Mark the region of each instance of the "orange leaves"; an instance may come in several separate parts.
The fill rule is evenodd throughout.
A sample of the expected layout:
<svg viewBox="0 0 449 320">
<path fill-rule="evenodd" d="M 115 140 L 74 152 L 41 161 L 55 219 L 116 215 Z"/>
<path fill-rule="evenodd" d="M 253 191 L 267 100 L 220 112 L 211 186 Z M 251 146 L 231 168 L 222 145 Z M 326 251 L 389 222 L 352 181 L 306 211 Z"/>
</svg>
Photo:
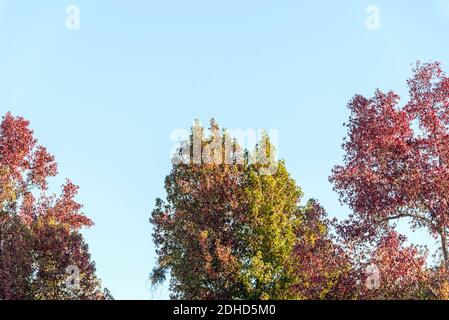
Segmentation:
<svg viewBox="0 0 449 320">
<path fill-rule="evenodd" d="M 81 213 L 80 210 L 82 206 L 77 202 L 74 199 L 77 193 L 78 187 L 68 180 L 64 186 L 62 194 L 59 199 L 57 199 L 56 203 L 51 212 L 54 212 L 54 216 L 58 222 L 68 226 L 73 230 L 77 230 L 85 226 L 88 227 L 93 225 L 92 221 Z"/>
</svg>

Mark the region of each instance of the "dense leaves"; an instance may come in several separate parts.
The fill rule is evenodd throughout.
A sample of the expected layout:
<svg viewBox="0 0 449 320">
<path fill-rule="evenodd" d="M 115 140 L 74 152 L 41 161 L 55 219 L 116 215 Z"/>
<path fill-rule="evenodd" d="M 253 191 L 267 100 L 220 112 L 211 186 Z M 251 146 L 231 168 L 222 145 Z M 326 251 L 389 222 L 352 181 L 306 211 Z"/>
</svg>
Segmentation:
<svg viewBox="0 0 449 320">
<path fill-rule="evenodd" d="M 449 79 L 442 71 L 439 63 L 417 64 L 409 84 L 411 99 L 400 108 L 397 93 L 376 91 L 373 99 L 356 95 L 348 105 L 351 113 L 347 126 L 349 135 L 343 146 L 345 153 L 343 164 L 335 167 L 330 178 L 343 203 L 348 204 L 352 211 L 345 221 L 328 220 L 326 213 L 316 200 L 309 200 L 305 206 L 300 205 L 302 193 L 288 173 L 284 162 L 271 158 L 273 148 L 267 136 L 251 155 L 233 140 L 231 156 L 225 152 L 230 141 L 225 130 L 220 132 L 214 121 L 210 127 L 211 136 L 205 137 L 201 126 L 195 125 L 189 140 L 185 142 L 174 156 L 172 170 L 166 181 L 167 201 L 158 199 L 150 220 L 154 226 L 153 236 L 158 256 L 157 266 L 152 273 L 153 283 L 160 283 L 170 274 L 172 297 L 194 299 L 446 299 L 449 295 L 447 234 L 449 222 Z M 424 228 L 441 242 L 442 263 L 430 266 L 427 248 L 407 244 L 406 238 L 397 232 L 394 222 L 402 218 L 407 219 L 413 229 Z M 277 170 L 264 173 L 257 159 L 261 154 L 268 157 Z M 194 141 L 200 141 L 200 150 L 217 150 L 205 158 L 213 161 L 202 162 L 203 152 L 195 153 Z M 222 159 L 234 159 L 226 163 Z"/>
<path fill-rule="evenodd" d="M 57 175 L 57 166 L 53 156 L 42 146 L 38 145 L 29 126 L 29 122 L 22 118 L 13 116 L 8 112 L 0 125 L 0 299 L 104 299 L 99 281 L 95 275 L 95 267 L 88 252 L 88 248 L 79 231 L 83 227 L 89 227 L 93 222 L 81 212 L 81 206 L 75 199 L 78 187 L 69 181 L 65 183 L 59 196 L 47 194 L 48 178 Z"/>
<path fill-rule="evenodd" d="M 275 159 L 275 148 L 265 133 L 254 150 L 245 150 L 212 120 L 208 136 L 198 122 L 193 126 L 190 137 L 180 145 L 173 156 L 171 173 L 165 179 L 166 200 L 157 199 L 150 219 L 157 256 L 156 266 L 151 274 L 152 284 L 160 284 L 169 276 L 172 298 L 185 299 L 449 299 L 449 258 L 447 238 L 449 225 L 449 80 L 438 63 L 418 63 L 408 84 L 410 99 L 400 107 L 397 93 L 377 90 L 371 99 L 357 94 L 349 103 L 348 136 L 343 145 L 344 155 L 343 164 L 334 167 L 330 179 L 342 202 L 352 210 L 347 219 L 341 222 L 329 219 L 323 207 L 313 199 L 302 205 L 303 193 L 291 176 L 284 161 Z M 81 211 L 81 206 L 76 200 L 78 187 L 67 179 L 59 195 L 48 193 L 48 179 L 57 175 L 57 166 L 54 157 L 36 141 L 27 120 L 7 113 L 0 125 L 0 299 L 112 299 L 108 291 L 103 292 L 87 247 L 80 230 L 93 224 Z M 406 218 L 413 230 L 420 228 L 427 230 L 440 243 L 441 259 L 436 265 L 430 265 L 426 248 L 408 244 L 406 238 L 397 231 L 394 221 Z"/>
<path fill-rule="evenodd" d="M 253 153 L 244 150 L 233 140 L 231 149 L 224 148 L 230 140 L 225 131 L 220 132 L 216 124 L 212 121 L 209 138 L 204 136 L 203 129 L 198 123 L 192 129 L 190 141 L 185 142 L 174 156 L 172 170 L 166 180 L 167 202 L 158 199 L 150 220 L 154 226 L 153 238 L 157 248 L 158 263 L 152 274 L 154 284 L 165 280 L 166 274 L 170 273 L 172 297 L 189 299 L 295 299 L 325 296 L 332 289 L 340 276 L 338 250 L 327 238 L 326 222 L 321 211 L 315 212 L 319 205 L 314 202 L 303 208 L 297 207 L 303 194 L 287 171 L 283 161 L 277 161 L 272 157 L 274 148 L 266 135 Z M 210 150 L 210 143 L 222 146 L 219 156 L 212 154 L 217 159 L 234 159 L 230 162 L 216 161 L 212 163 L 194 162 L 194 140 L 201 141 L 202 150 Z M 316 283 L 318 278 L 329 282 L 323 287 Z M 299 288 L 299 281 L 308 286 L 306 290 Z M 256 161 L 262 158 L 270 159 L 271 163 Z M 266 166 L 277 169 L 267 174 Z M 317 260 L 324 266 L 317 268 Z M 182 154 L 184 161 L 177 161 Z"/>
<path fill-rule="evenodd" d="M 376 256 L 388 276 L 384 276 L 382 294 L 376 296 L 385 298 L 442 297 L 441 292 L 435 294 L 435 278 L 444 285 L 449 262 L 447 243 L 447 235 L 449 223 L 449 117 L 449 79 L 443 72 L 439 63 L 422 64 L 418 62 L 414 70 L 413 76 L 408 82 L 410 99 L 402 107 L 398 106 L 399 96 L 393 92 L 384 93 L 377 90 L 373 98 L 369 99 L 359 95 L 355 96 L 349 105 L 351 113 L 348 125 L 349 135 L 343 146 L 345 153 L 344 164 L 335 167 L 330 179 L 343 202 L 349 205 L 353 211 L 348 220 L 341 225 L 340 232 L 346 240 L 358 242 L 373 242 L 383 234 L 385 238 L 380 242 Z M 413 228 L 424 228 L 441 242 L 442 264 L 433 270 L 419 271 L 426 269 L 424 258 L 420 257 L 415 248 L 401 248 L 402 239 L 391 232 L 391 222 L 402 218 L 407 218 Z M 433 283 L 427 291 L 419 289 L 425 278 L 423 272 L 432 273 L 426 275 L 428 284 Z"/>
<path fill-rule="evenodd" d="M 347 203 L 354 211 L 354 226 L 358 225 L 355 233 L 371 235 L 375 234 L 377 228 L 384 226 L 388 221 L 406 217 L 411 219 L 411 223 L 414 228 L 425 227 L 432 235 L 441 237 L 441 247 L 445 264 L 449 264 L 446 239 L 449 220 L 449 195 L 447 191 L 449 186 L 449 129 L 448 125 L 449 103 L 449 80 L 442 71 L 438 63 L 422 64 L 418 63 L 413 76 L 408 82 L 410 89 L 410 99 L 403 108 L 398 107 L 399 96 L 393 92 L 385 93 L 378 91 L 371 100 L 357 95 L 349 105 L 351 116 L 348 124 L 349 138 L 344 145 L 345 154 L 344 165 L 335 167 L 331 179 L 343 202 Z"/>
<path fill-rule="evenodd" d="M 336 222 L 328 219 L 325 211 L 316 200 L 312 199 L 304 207 L 299 209 L 302 211 L 301 220 L 296 232 L 297 236 L 294 258 L 298 278 L 296 283 L 294 289 L 298 298 L 307 299 L 330 299 L 349 298 L 349 296 L 355 289 L 354 281 L 350 278 L 351 274 L 351 261 L 342 246 L 338 245 L 335 238 L 331 233 L 330 229 Z"/>
</svg>

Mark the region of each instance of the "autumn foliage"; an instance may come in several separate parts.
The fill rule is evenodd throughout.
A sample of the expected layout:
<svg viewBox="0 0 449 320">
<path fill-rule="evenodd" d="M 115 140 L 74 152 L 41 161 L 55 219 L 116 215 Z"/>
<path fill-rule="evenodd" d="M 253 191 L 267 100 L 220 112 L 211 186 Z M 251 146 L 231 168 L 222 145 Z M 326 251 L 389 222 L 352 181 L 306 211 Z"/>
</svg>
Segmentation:
<svg viewBox="0 0 449 320">
<path fill-rule="evenodd" d="M 399 219 L 408 219 L 412 229 L 423 228 L 440 241 L 441 265 L 436 266 L 438 273 L 446 274 L 449 264 L 447 237 L 449 217 L 449 188 L 449 79 L 442 70 L 439 63 L 422 64 L 418 62 L 413 71 L 413 76 L 408 82 L 410 99 L 399 107 L 399 96 L 393 92 L 384 93 L 378 90 L 373 98 L 368 99 L 359 95 L 355 96 L 349 105 L 351 113 L 348 125 L 349 135 L 343 146 L 345 153 L 344 164 L 334 168 L 331 179 L 343 202 L 349 205 L 354 212 L 345 223 L 344 232 L 348 238 L 370 241 L 390 227 L 392 222 Z M 401 277 L 410 278 L 404 265 Z"/>
<path fill-rule="evenodd" d="M 234 140 L 234 147 L 245 155 L 243 162 L 225 163 L 199 163 L 190 158 L 186 161 L 174 161 L 171 173 L 166 178 L 167 201 L 158 199 L 150 220 L 154 226 L 153 238 L 157 248 L 158 260 L 151 276 L 154 284 L 162 283 L 169 274 L 172 298 L 195 299 L 445 299 L 449 298 L 447 233 L 449 224 L 449 82 L 439 63 L 417 64 L 408 83 L 410 99 L 401 106 L 397 93 L 377 90 L 371 99 L 357 94 L 349 104 L 348 136 L 343 143 L 344 155 L 343 164 L 334 167 L 330 180 L 343 203 L 353 210 L 345 221 L 329 220 L 325 211 L 315 199 L 301 205 L 302 192 L 288 172 L 284 161 L 276 161 L 277 171 L 273 174 L 262 174 L 250 156 L 261 150 L 243 150 Z M 412 229 L 423 228 L 440 241 L 441 263 L 430 265 L 427 248 L 407 244 L 407 239 L 397 231 L 395 221 L 406 218 Z M 201 132 L 202 145 L 207 146 L 218 134 L 223 147 L 228 140 L 226 130 L 220 131 L 213 120 L 208 138 L 203 128 L 195 123 L 190 138 L 174 157 L 186 156 L 182 149 L 190 148 L 196 132 Z"/>
<path fill-rule="evenodd" d="M 328 297 L 348 267 L 346 258 L 339 256 L 340 248 L 331 241 L 323 209 L 313 200 L 304 207 L 298 205 L 302 197 L 302 192 L 288 172 L 283 161 L 276 161 L 277 171 L 273 174 L 262 174 L 261 165 L 251 157 L 260 151 L 262 144 L 268 155 L 273 147 L 266 136 L 264 141 L 252 152 L 242 149 L 235 140 L 233 150 L 244 153 L 243 162 L 196 164 L 192 161 L 183 162 L 173 161 L 173 169 L 166 179 L 167 201 L 156 199 L 156 207 L 150 220 L 154 225 L 153 239 L 157 247 L 158 263 L 152 274 L 154 284 L 163 281 L 169 272 L 171 277 L 170 284 L 173 298 L 192 299 L 302 299 Z M 197 124 L 192 128 L 191 143 L 195 134 L 199 132 L 203 148 L 219 133 L 223 146 L 227 140 L 225 131 L 220 132 L 216 124 L 212 121 L 209 138 L 203 134 L 204 129 Z M 174 157 L 185 152 L 180 150 Z"/>
<path fill-rule="evenodd" d="M 99 281 L 95 275 L 95 267 L 90 258 L 87 246 L 80 232 L 80 228 L 92 226 L 93 222 L 81 212 L 81 206 L 75 199 L 78 187 L 68 180 L 63 186 L 60 195 L 48 194 L 48 178 L 57 175 L 57 165 L 53 156 L 47 152 L 46 148 L 38 144 L 29 126 L 29 122 L 22 118 L 13 116 L 8 112 L 0 125 L 0 299 L 104 299 Z"/>
<path fill-rule="evenodd" d="M 329 179 L 342 202 L 350 211 L 345 220 L 331 219 L 317 199 L 303 200 L 303 192 L 287 169 L 286 161 L 277 159 L 275 147 L 265 132 L 253 150 L 246 150 L 213 120 L 208 131 L 197 122 L 192 126 L 190 135 L 173 154 L 171 170 L 165 180 L 166 199 L 157 199 L 150 218 L 157 259 L 151 274 L 151 283 L 156 286 L 168 279 L 173 299 L 449 299 L 449 255 L 447 238 L 449 229 L 449 80 L 439 63 L 417 63 L 408 81 L 409 99 L 401 103 L 398 93 L 376 90 L 373 97 L 355 96 L 348 104 L 350 115 L 346 126 L 348 134 L 343 143 L 344 156 L 341 164 L 334 166 Z M 0 299 L 107 299 L 112 297 L 103 291 L 81 230 L 93 225 L 76 200 L 78 187 L 68 179 L 58 194 L 49 193 L 49 178 L 57 176 L 56 159 L 35 139 L 27 120 L 7 113 L 0 125 Z M 439 248 L 436 261 L 431 262 L 429 248 L 412 244 L 398 230 L 396 223 L 405 218 L 412 230 L 423 229 L 433 236 Z"/>
</svg>

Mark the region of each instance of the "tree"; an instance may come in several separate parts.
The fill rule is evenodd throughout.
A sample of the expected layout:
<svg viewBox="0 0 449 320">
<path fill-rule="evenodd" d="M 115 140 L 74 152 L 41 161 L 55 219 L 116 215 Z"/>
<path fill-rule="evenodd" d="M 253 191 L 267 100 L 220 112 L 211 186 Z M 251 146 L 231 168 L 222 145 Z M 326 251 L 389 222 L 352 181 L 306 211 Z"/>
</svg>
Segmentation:
<svg viewBox="0 0 449 320">
<path fill-rule="evenodd" d="M 78 187 L 68 180 L 63 187 L 61 195 L 47 195 L 49 178 L 57 175 L 57 165 L 53 156 L 48 153 L 45 147 L 38 145 L 29 126 L 29 122 L 21 117 L 15 117 L 7 113 L 0 126 L 0 299 L 104 299 L 99 281 L 95 275 L 95 267 L 90 257 L 87 246 L 80 232 L 80 228 L 92 226 L 93 222 L 81 212 L 81 205 L 75 201 Z"/>
<path fill-rule="evenodd" d="M 245 192 L 249 205 L 246 213 L 248 224 L 243 227 L 244 259 L 247 263 L 243 263 L 242 276 L 246 292 L 244 298 L 251 299 L 294 299 L 298 297 L 292 287 L 298 282 L 296 261 L 293 257 L 297 238 L 296 234 L 302 213 L 296 208 L 302 196 L 302 191 L 298 188 L 288 172 L 283 161 L 279 161 L 276 172 L 271 175 L 261 174 L 258 163 L 250 165 L 244 176 L 245 186 Z"/>
<path fill-rule="evenodd" d="M 245 150 L 212 120 L 209 136 L 205 136 L 203 128 L 198 122 L 192 127 L 190 137 L 182 143 L 173 156 L 171 173 L 165 178 L 166 200 L 157 199 L 150 221 L 153 225 L 153 238 L 158 256 L 157 263 L 151 275 L 153 284 L 162 283 L 170 273 L 170 286 L 172 298 L 189 299 L 317 299 L 347 297 L 345 278 L 350 269 L 349 260 L 340 246 L 336 245 L 330 231 L 333 222 L 327 219 L 324 210 L 315 200 L 310 200 L 304 208 L 299 204 L 303 194 L 287 170 L 284 161 L 275 160 L 275 150 L 267 134 L 262 135 L 261 141 L 251 153 Z"/>
<path fill-rule="evenodd" d="M 294 258 L 298 280 L 293 289 L 297 296 L 303 299 L 347 299 L 351 298 L 355 290 L 355 284 L 352 272 L 352 265 L 348 255 L 342 246 L 338 245 L 334 235 L 332 235 L 331 230 L 336 222 L 336 220 L 329 220 L 323 207 L 315 200 L 311 198 L 304 207 L 298 208 L 301 212 L 300 216 L 301 220 L 296 230 L 297 240 L 295 247 Z"/>
<path fill-rule="evenodd" d="M 295 233 L 298 220 L 296 207 L 302 193 L 295 184 L 281 161 L 277 162 L 277 171 L 269 176 L 263 169 L 273 164 L 257 160 L 267 158 L 272 162 L 272 147 L 266 135 L 252 155 L 245 151 L 212 121 L 209 138 L 204 136 L 203 128 L 197 123 L 192 129 L 190 139 L 183 144 L 173 158 L 173 168 L 165 183 L 167 202 L 158 199 L 150 221 L 154 226 L 153 238 L 157 248 L 158 259 L 157 266 L 152 273 L 152 283 L 163 282 L 168 271 L 171 276 L 172 298 L 195 299 L 236 299 L 240 298 L 261 299 L 279 299 L 292 297 L 290 288 L 296 279 L 295 269 L 291 257 L 295 243 Z M 198 163 L 198 154 L 202 161 Z"/>
<path fill-rule="evenodd" d="M 373 98 L 369 99 L 357 94 L 348 105 L 351 113 L 347 127 L 350 135 L 343 145 L 345 155 L 343 164 L 335 167 L 330 179 L 342 202 L 348 204 L 354 212 L 346 230 L 354 236 L 372 238 L 392 221 L 403 218 L 408 218 L 412 228 L 426 228 L 434 237 L 440 237 L 443 266 L 447 270 L 449 266 L 447 243 L 447 237 L 449 218 L 449 153 L 449 79 L 443 72 L 439 63 L 430 63 L 422 64 L 418 62 L 413 71 L 413 77 L 408 81 L 410 100 L 402 107 L 398 107 L 399 97 L 395 92 L 383 93 L 378 89 Z"/>
</svg>

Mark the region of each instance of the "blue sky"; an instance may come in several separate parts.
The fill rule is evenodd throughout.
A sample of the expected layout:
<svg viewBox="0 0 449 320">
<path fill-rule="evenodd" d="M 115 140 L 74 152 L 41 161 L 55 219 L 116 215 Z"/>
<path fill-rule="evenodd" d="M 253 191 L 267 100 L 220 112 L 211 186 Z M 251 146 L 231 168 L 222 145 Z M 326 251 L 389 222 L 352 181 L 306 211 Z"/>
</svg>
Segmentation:
<svg viewBox="0 0 449 320">
<path fill-rule="evenodd" d="M 370 96 L 375 89 L 395 90 L 406 98 L 406 80 L 410 75 L 411 64 L 419 59 L 423 61 L 439 60 L 449 72 L 449 0 L 431 1 L 343 1 L 230 0 L 224 1 L 196 0 L 138 1 L 134 0 L 12 1 L 0 0 L 0 112 L 10 111 L 29 119 L 37 137 L 56 157 L 60 168 L 60 176 L 52 180 L 52 187 L 58 187 L 67 176 L 80 186 L 79 201 L 84 204 L 84 212 L 96 222 L 95 227 L 84 232 L 100 277 L 117 299 L 168 298 L 167 287 L 151 290 L 148 277 L 155 261 L 149 218 L 156 197 L 164 197 L 163 182 L 170 169 L 169 155 L 174 143 L 168 138 L 173 129 L 188 128 L 197 117 L 205 124 L 214 116 L 222 127 L 232 128 L 279 129 L 279 157 L 286 159 L 288 168 L 307 197 L 318 198 L 332 216 L 345 217 L 349 211 L 341 206 L 328 180 L 331 168 L 342 160 L 341 144 L 346 131 L 342 124 L 348 118 L 347 103 L 356 92 Z M 72 3 L 80 8 L 80 30 L 67 30 L 65 8 Z M 366 5 L 377 5 L 380 11 L 380 30 L 366 29 Z M 425 233 L 409 234 L 414 243 L 433 242 Z"/>
</svg>

